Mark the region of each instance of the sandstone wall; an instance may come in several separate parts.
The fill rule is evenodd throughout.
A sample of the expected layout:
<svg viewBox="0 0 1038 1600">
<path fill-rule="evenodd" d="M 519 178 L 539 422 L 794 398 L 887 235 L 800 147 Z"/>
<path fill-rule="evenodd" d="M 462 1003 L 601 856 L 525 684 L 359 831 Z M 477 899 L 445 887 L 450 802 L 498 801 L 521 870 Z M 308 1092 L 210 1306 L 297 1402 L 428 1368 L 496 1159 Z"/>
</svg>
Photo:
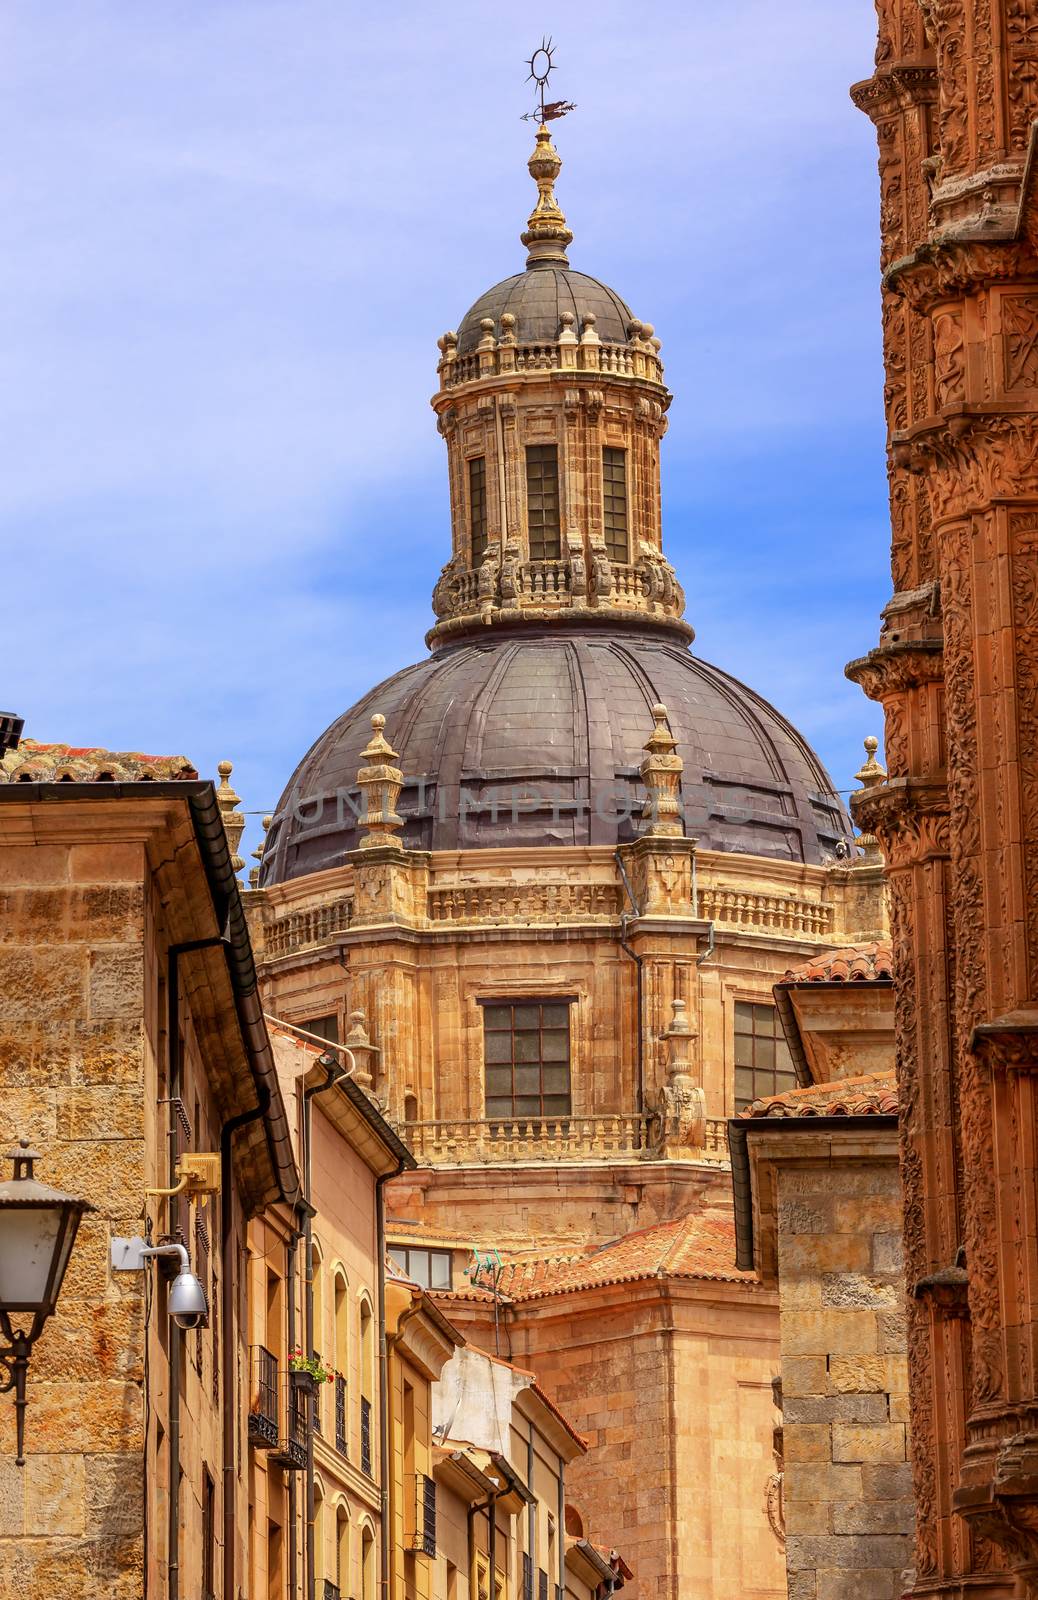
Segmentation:
<svg viewBox="0 0 1038 1600">
<path fill-rule="evenodd" d="M 902 1570 L 910 1564 L 913 1509 L 908 1448 L 907 1364 L 905 1351 L 900 1194 L 895 1161 L 879 1163 L 841 1162 L 781 1166 L 778 1170 L 778 1258 L 781 1318 L 785 1528 L 790 1600 L 898 1600 Z"/>
</svg>

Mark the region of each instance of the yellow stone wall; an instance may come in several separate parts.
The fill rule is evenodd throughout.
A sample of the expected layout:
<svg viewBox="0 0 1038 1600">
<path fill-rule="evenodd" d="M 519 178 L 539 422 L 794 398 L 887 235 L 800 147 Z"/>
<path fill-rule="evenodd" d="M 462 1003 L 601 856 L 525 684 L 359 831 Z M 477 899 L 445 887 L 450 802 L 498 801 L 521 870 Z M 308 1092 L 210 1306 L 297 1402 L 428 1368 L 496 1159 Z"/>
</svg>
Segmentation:
<svg viewBox="0 0 1038 1600">
<path fill-rule="evenodd" d="M 207 1469 L 216 1487 L 215 1560 L 219 1571 L 223 1531 L 221 1406 L 235 1402 L 235 1375 L 221 1371 L 212 1328 L 179 1334 L 165 1311 L 165 1283 L 154 1265 L 139 1273 L 113 1274 L 109 1265 L 109 1238 L 143 1233 L 149 1219 L 156 1239 L 179 1219 L 199 1270 L 193 1213 L 186 1204 L 146 1198 L 145 1188 L 168 1184 L 165 986 L 168 944 L 192 927 L 197 938 L 211 931 L 190 896 L 207 894 L 201 873 L 180 880 L 182 894 L 158 893 L 149 840 L 169 857 L 174 848 L 155 807 L 107 804 L 94 808 L 49 806 L 22 827 L 9 806 L 0 852 L 0 1149 L 26 1136 L 40 1152 L 39 1178 L 89 1199 L 96 1208 L 81 1225 L 57 1311 L 34 1349 L 29 1370 L 26 1467 L 14 1467 L 14 1413 L 9 1397 L 0 1397 L 0 1594 L 35 1600 L 137 1600 L 147 1579 L 150 1594 L 166 1593 L 168 1452 L 158 1430 L 168 1431 L 168 1372 L 171 1357 L 181 1363 L 180 1594 L 195 1597 L 202 1588 L 202 1484 Z M 219 1121 L 209 1081 L 211 1026 L 186 982 L 183 993 L 183 1098 L 196 1149 L 219 1149 Z M 236 1538 L 243 1558 L 247 1515 L 245 1482 L 234 1478 Z M 211 1271 L 222 1281 L 219 1234 L 210 1205 L 205 1208 Z M 235 1205 L 234 1248 L 244 1241 L 240 1206 Z"/>
</svg>

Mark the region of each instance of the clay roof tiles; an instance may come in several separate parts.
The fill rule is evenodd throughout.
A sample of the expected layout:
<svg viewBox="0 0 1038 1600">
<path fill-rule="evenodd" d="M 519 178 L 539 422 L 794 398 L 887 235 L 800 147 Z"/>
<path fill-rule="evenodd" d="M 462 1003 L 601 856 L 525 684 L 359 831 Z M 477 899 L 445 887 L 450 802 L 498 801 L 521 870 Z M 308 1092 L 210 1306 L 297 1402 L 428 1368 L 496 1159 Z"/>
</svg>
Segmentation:
<svg viewBox="0 0 1038 1600">
<path fill-rule="evenodd" d="M 731 1219 L 717 1215 L 692 1214 L 674 1221 L 659 1224 L 572 1256 L 548 1258 L 527 1258 L 505 1264 L 499 1289 L 513 1301 L 524 1301 L 561 1293 L 659 1277 L 738 1282 L 752 1279 L 753 1275 L 737 1271 L 733 1266 L 735 1244 L 734 1227 Z"/>
<path fill-rule="evenodd" d="M 7 752 L 0 761 L 0 782 L 50 783 L 63 781 L 79 783 L 94 782 L 181 781 L 198 779 L 198 772 L 184 756 L 156 756 L 135 752 L 113 752 L 101 747 L 75 747 L 61 743 L 43 743 L 24 738 L 15 749 Z"/>
<path fill-rule="evenodd" d="M 757 1100 L 740 1114 L 739 1120 L 772 1120 L 828 1117 L 897 1116 L 898 1105 L 895 1073 L 891 1071 L 867 1074 L 827 1083 L 795 1088 L 778 1095 Z"/>
<path fill-rule="evenodd" d="M 787 971 L 781 981 L 785 985 L 840 982 L 853 983 L 889 981 L 893 978 L 892 950 L 888 943 L 866 942 L 824 952 Z"/>
</svg>

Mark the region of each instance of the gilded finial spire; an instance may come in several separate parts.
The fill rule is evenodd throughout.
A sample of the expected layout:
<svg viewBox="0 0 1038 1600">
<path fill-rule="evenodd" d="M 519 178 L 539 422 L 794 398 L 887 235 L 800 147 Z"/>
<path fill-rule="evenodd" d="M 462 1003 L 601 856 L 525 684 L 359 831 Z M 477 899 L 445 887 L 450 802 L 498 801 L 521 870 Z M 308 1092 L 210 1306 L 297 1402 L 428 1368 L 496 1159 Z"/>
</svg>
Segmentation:
<svg viewBox="0 0 1038 1600">
<path fill-rule="evenodd" d="M 547 85 L 554 66 L 554 44 L 546 36 L 528 61 L 530 79 L 537 87 L 539 102 L 532 113 L 527 113 L 524 120 L 535 118 L 539 123 L 535 147 L 527 166 L 538 187 L 538 200 L 528 220 L 527 229 L 521 236 L 521 241 L 528 249 L 527 268 L 543 264 L 569 265 L 565 251 L 573 237 L 554 192 L 554 183 L 561 169 L 562 161 L 552 142 L 548 124 L 576 108 L 568 101 L 547 101 L 545 97 Z"/>
</svg>

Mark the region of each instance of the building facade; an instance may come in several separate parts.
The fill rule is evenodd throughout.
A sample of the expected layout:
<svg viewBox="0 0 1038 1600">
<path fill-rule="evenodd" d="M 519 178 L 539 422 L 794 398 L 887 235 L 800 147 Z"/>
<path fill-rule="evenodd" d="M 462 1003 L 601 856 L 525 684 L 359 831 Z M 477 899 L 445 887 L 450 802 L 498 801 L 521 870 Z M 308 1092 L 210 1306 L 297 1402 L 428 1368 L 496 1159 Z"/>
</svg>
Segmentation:
<svg viewBox="0 0 1038 1600">
<path fill-rule="evenodd" d="M 245 1474 L 249 1355 L 243 1262 L 250 1218 L 293 1214 L 299 1191 L 286 1115 L 263 1021 L 241 902 L 212 784 L 200 782 L 188 763 L 29 743 L 5 757 L 0 775 L 0 891 L 4 937 L 0 956 L 0 1128 L 7 1148 L 25 1136 L 40 1150 L 40 1177 L 89 1200 L 95 1208 L 82 1224 L 56 1315 L 35 1347 L 29 1369 L 26 1466 L 13 1465 L 14 1408 L 0 1403 L 0 1594 L 46 1600 L 133 1600 L 145 1593 L 171 1599 L 247 1593 L 248 1487 Z M 207 1316 L 185 1331 L 166 1312 L 166 1276 L 154 1261 L 135 1271 L 115 1270 L 112 1239 L 182 1240 L 206 1294 Z"/>
<path fill-rule="evenodd" d="M 392 1189 L 388 1240 L 401 1266 L 465 1317 L 497 1307 L 479 1336 L 501 1353 L 505 1321 L 518 1358 L 531 1365 L 597 1447 L 580 1467 L 590 1545 L 609 1540 L 621 1474 L 652 1501 L 628 1516 L 625 1552 L 642 1595 L 726 1594 L 725 1561 L 734 1528 L 747 1552 L 746 1592 L 777 1597 L 784 1582 L 781 1550 L 768 1521 L 778 1329 L 775 1295 L 735 1269 L 725 1124 L 733 1111 L 796 1082 L 771 988 L 787 969 L 820 949 L 884 935 L 881 867 L 860 853 L 833 785 L 799 734 L 758 695 L 690 653 L 683 592 L 664 551 L 659 459 L 669 404 L 657 336 L 612 290 L 568 265 L 569 229 L 553 191 L 560 161 L 544 127 L 530 162 L 538 198 L 526 231 L 527 267 L 478 298 L 456 329 L 440 338 L 434 410 L 447 453 L 453 545 L 434 591 L 429 656 L 375 688 L 336 722 L 303 759 L 271 820 L 248 908 L 269 1010 L 298 1026 L 346 1042 L 365 1014 L 374 1091 L 419 1161 Z M 462 1267 L 473 1251 L 499 1262 L 585 1253 L 647 1233 L 635 1272 L 577 1288 L 553 1331 L 544 1308 L 520 1313 L 521 1292 L 466 1300 Z M 690 1468 L 709 1461 L 734 1425 L 742 1443 L 681 1500 L 673 1489 L 682 1466 L 639 1421 L 639 1407 L 663 1423 L 672 1414 Z M 710 1406 L 682 1382 L 668 1320 L 677 1304 L 688 1351 L 711 1352 Z M 615 1369 L 628 1323 L 641 1351 L 637 1400 Z M 685 1264 L 671 1276 L 659 1267 L 669 1241 Z"/>
<path fill-rule="evenodd" d="M 875 72 L 852 93 L 877 126 L 880 163 L 885 386 L 889 447 L 893 595 L 883 613 L 878 647 L 846 670 L 885 710 L 888 781 L 859 800 L 857 817 L 880 838 L 887 859 L 898 992 L 897 1034 L 915 1502 L 918 1516 L 912 1594 L 999 1597 L 1038 1594 L 1038 1311 L 1035 1290 L 1034 1066 L 1038 991 L 1036 848 L 1034 575 L 1036 555 L 1038 216 L 1035 204 L 1036 22 L 1033 5 L 1016 0 L 891 1 L 880 6 Z"/>
</svg>

